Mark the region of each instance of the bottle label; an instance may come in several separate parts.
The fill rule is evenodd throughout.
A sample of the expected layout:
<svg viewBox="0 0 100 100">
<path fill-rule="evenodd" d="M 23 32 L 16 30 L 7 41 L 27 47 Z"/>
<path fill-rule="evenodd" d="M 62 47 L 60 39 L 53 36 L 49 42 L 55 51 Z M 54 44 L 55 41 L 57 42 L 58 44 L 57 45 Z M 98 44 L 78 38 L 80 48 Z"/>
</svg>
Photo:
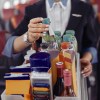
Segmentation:
<svg viewBox="0 0 100 100">
<path fill-rule="evenodd" d="M 72 81 L 70 77 L 64 77 L 64 86 L 71 86 L 72 84 L 72 82 L 70 81 Z"/>
<path fill-rule="evenodd" d="M 63 71 L 64 67 L 63 62 L 58 62 L 57 64 L 56 62 L 57 70 L 57 76 L 59 77 L 63 77 Z"/>
<path fill-rule="evenodd" d="M 65 69 L 63 73 L 64 75 L 64 85 L 67 86 L 71 86 L 72 84 L 72 76 L 71 78 L 72 74 L 71 76 L 71 71 L 67 69 Z"/>
</svg>

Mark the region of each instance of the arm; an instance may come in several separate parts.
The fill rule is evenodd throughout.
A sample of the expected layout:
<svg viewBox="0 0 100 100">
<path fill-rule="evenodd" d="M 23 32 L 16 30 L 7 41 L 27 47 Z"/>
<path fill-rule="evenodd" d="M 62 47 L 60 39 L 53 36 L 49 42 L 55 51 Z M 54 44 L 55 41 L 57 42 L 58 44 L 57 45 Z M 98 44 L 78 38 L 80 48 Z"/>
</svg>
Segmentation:
<svg viewBox="0 0 100 100">
<path fill-rule="evenodd" d="M 91 65 L 92 56 L 90 52 L 85 52 L 83 56 L 80 61 L 81 61 L 81 67 L 83 76 L 85 77 L 89 76 L 92 72 L 92 63 Z"/>
<path fill-rule="evenodd" d="M 97 50 L 96 49 L 97 37 L 95 31 L 96 33 L 95 29 L 95 25 L 94 27 L 95 21 L 94 14 L 91 6 L 89 6 L 89 9 L 87 15 L 87 19 L 86 24 L 84 28 L 83 42 L 82 46 L 83 44 L 83 51 L 84 49 L 83 55 L 81 59 L 82 73 L 84 77 L 86 77 L 90 75 L 92 71 L 92 62 L 95 63 L 97 62 Z"/>
<path fill-rule="evenodd" d="M 92 71 L 92 63 L 96 63 L 97 61 L 97 50 L 95 48 L 91 47 L 92 48 L 88 48 L 83 54 L 82 58 L 81 58 L 82 72 L 83 76 L 86 77 L 90 75 Z"/>
<path fill-rule="evenodd" d="M 91 62 L 92 58 L 92 54 L 89 52 L 85 52 L 82 58 L 83 59 L 88 61 Z"/>
<path fill-rule="evenodd" d="M 29 45 L 24 42 L 23 39 L 24 35 L 23 35 L 21 36 L 20 36 L 16 38 L 15 39 L 13 43 L 13 53 L 18 53 L 22 51 L 29 46 Z"/>
<path fill-rule="evenodd" d="M 9 55 L 10 57 L 14 55 L 11 54 L 17 54 L 21 52 L 29 46 L 29 45 L 26 44 L 23 40 L 24 33 L 25 35 L 27 31 L 28 35 L 28 41 L 32 43 L 32 42 L 36 41 L 39 37 L 41 37 L 40 33 L 41 34 L 43 32 L 48 30 L 48 26 L 46 25 L 40 24 L 43 19 L 44 18 L 35 18 L 36 14 L 36 11 L 34 10 L 35 8 L 36 10 L 35 5 L 30 6 L 32 7 L 27 7 L 25 11 L 25 15 L 24 18 L 20 24 L 12 35 L 12 37 L 10 38 L 17 36 L 17 37 L 13 39 L 14 40 L 9 42 L 11 43 L 7 43 L 8 47 L 10 46 L 8 45 L 13 45 L 9 47 L 12 47 L 10 48 L 9 48 L 9 54 L 6 53 L 7 55 L 5 56 L 8 56 Z M 7 49 L 8 49 L 6 45 L 5 50 L 5 52 L 8 51 Z M 39 33 L 38 36 L 37 35 L 37 33 Z M 36 38 L 37 36 L 38 38 Z M 35 14 L 32 14 L 33 13 Z M 31 19 L 32 18 L 34 19 Z"/>
<path fill-rule="evenodd" d="M 27 41 L 30 43 L 32 43 L 39 39 L 42 35 L 41 33 L 48 31 L 48 25 L 43 24 L 39 23 L 44 19 L 42 18 L 33 18 L 35 19 L 31 19 L 29 24 L 28 25 L 28 32 L 27 32 L 21 36 L 16 38 L 14 41 L 14 45 L 13 46 L 15 54 L 17 52 L 19 52 L 23 50 L 30 45 L 28 45 L 28 44 L 24 42 L 23 38 L 26 33 L 27 39 Z"/>
</svg>

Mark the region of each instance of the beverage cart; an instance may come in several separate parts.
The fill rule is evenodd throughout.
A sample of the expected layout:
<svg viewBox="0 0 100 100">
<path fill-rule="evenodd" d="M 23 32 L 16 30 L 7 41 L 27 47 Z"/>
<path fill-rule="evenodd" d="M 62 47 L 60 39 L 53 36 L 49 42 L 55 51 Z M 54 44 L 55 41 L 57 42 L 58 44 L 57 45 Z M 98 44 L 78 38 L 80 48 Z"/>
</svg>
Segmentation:
<svg viewBox="0 0 100 100">
<path fill-rule="evenodd" d="M 84 79 L 80 72 L 80 64 L 79 60 L 80 62 L 79 58 L 80 58 L 78 53 L 76 54 L 77 62 L 76 60 L 77 66 L 77 80 L 78 92 L 78 96 L 76 97 L 55 97 L 55 99 L 53 100 L 88 100 L 88 97 L 87 84 L 85 77 Z M 24 100 L 23 96 L 19 95 L 6 95 L 5 92 L 5 90 L 1 95 L 1 100 Z"/>
</svg>

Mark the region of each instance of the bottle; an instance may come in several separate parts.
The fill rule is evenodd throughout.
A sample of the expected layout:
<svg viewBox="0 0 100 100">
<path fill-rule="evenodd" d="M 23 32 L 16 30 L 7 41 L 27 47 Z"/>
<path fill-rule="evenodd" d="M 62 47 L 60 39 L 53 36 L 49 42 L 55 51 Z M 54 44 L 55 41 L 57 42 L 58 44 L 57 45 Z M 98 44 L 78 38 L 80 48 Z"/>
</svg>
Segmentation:
<svg viewBox="0 0 100 100">
<path fill-rule="evenodd" d="M 57 69 L 57 81 L 55 85 L 54 86 L 54 94 L 55 96 L 59 96 L 63 94 L 62 93 L 64 90 L 63 77 L 63 69 L 64 65 L 63 67 L 63 62 L 58 62 L 56 63 Z"/>
<path fill-rule="evenodd" d="M 69 43 L 67 42 L 62 42 L 61 45 L 61 52 L 59 54 L 59 60 L 63 62 L 64 64 L 64 68 L 68 68 L 69 66 L 69 64 L 66 64 L 68 63 L 66 62 L 71 63 L 71 59 L 70 55 L 67 51 L 69 47 Z M 71 68 L 69 68 L 69 69 L 70 69 Z"/>
<path fill-rule="evenodd" d="M 61 49 L 63 52 L 68 50 L 66 49 L 69 49 L 70 43 L 68 42 L 62 42 L 61 45 Z"/>
<path fill-rule="evenodd" d="M 64 79 L 64 93 L 63 94 L 64 96 L 75 97 L 75 94 L 72 88 L 72 75 L 70 70 L 66 69 L 63 71 Z"/>
<path fill-rule="evenodd" d="M 71 35 L 67 34 L 69 35 L 63 35 L 63 42 L 66 42 L 70 44 L 69 49 L 73 49 L 74 51 L 74 47 L 71 37 Z"/>
<path fill-rule="evenodd" d="M 43 34 L 42 41 L 43 42 L 47 42 L 48 41 L 49 31 L 41 33 Z M 51 22 L 49 18 L 44 18 L 42 22 L 42 24 L 50 25 Z"/>
<path fill-rule="evenodd" d="M 74 45 L 73 46 L 73 47 L 76 52 L 77 52 L 77 41 L 75 35 L 75 31 L 73 30 L 67 30 L 65 33 L 65 39 L 67 35 L 67 37 L 71 39 L 70 40 L 69 42 Z M 65 40 L 64 37 L 63 39 Z"/>
<path fill-rule="evenodd" d="M 69 42 L 69 48 L 67 49 L 67 53 L 68 51 L 71 55 L 71 57 L 72 61 L 74 57 L 76 52 L 77 52 L 76 49 L 75 44 L 76 46 L 76 43 L 72 41 L 72 39 L 71 35 L 67 34 L 69 35 L 64 35 L 63 37 L 63 41 L 67 42 L 68 44 Z"/>
</svg>

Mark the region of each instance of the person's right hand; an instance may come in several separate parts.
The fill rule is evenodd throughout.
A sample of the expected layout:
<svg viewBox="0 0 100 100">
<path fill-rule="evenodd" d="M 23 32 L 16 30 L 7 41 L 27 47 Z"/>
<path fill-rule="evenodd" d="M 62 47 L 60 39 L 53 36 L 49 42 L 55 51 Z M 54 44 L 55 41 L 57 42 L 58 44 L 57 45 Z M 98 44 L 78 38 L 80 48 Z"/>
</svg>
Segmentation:
<svg viewBox="0 0 100 100">
<path fill-rule="evenodd" d="M 33 42 L 37 40 L 41 37 L 43 32 L 45 32 L 49 30 L 49 25 L 44 24 L 40 23 L 43 21 L 43 18 L 39 17 L 37 18 L 35 18 L 31 19 L 29 24 L 28 25 L 28 41 L 32 43 Z"/>
</svg>

